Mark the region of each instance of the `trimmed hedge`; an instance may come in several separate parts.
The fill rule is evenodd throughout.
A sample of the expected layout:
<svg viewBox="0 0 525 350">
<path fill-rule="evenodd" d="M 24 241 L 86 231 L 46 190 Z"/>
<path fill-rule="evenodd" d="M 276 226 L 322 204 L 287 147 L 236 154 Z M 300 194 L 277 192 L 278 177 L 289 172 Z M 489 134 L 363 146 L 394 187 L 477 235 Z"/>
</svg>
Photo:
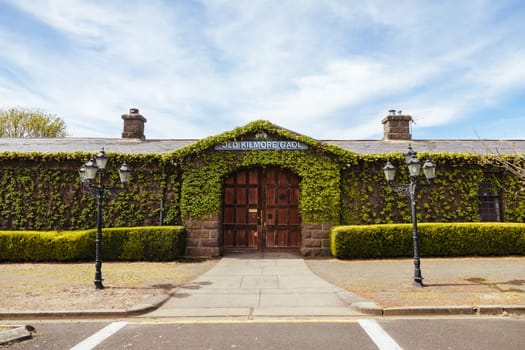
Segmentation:
<svg viewBox="0 0 525 350">
<path fill-rule="evenodd" d="M 420 223 L 418 227 L 418 232 L 420 251 L 421 256 L 433 256 L 437 257 L 456 256 L 490 256 L 525 255 L 525 224 L 517 223 Z M 371 258 L 413 257 L 412 224 L 385 224 L 383 225 L 370 225 L 334 226 L 330 233 L 330 241 L 332 254 L 340 259 Z"/>
<path fill-rule="evenodd" d="M 96 229 L 78 231 L 0 231 L 0 261 L 20 262 L 59 261 L 91 261 L 95 259 L 95 245 Z M 180 226 L 154 226 L 150 227 L 116 228 L 104 228 L 102 232 L 102 260 L 107 261 L 123 260 L 128 261 L 166 261 L 177 260 L 183 255 L 185 247 L 185 228 Z"/>
</svg>

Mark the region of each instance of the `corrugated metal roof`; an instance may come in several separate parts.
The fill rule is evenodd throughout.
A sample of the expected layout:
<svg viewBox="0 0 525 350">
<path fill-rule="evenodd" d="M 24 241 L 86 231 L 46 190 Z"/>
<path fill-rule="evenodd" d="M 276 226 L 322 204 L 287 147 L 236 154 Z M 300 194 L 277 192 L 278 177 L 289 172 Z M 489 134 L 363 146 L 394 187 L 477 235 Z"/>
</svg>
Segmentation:
<svg viewBox="0 0 525 350">
<path fill-rule="evenodd" d="M 176 150 L 184 146 L 197 142 L 197 139 L 175 139 L 153 140 L 102 138 L 43 138 L 39 139 L 21 138 L 0 138 L 0 152 L 42 152 L 47 153 L 70 152 L 96 152 L 104 147 L 107 152 L 127 154 L 139 154 L 164 153 Z M 337 146 L 359 154 L 383 154 L 404 152 L 410 143 L 416 152 L 445 153 L 502 154 L 525 153 L 525 140 L 412 140 L 408 141 L 358 140 L 321 140 L 321 142 Z"/>
</svg>

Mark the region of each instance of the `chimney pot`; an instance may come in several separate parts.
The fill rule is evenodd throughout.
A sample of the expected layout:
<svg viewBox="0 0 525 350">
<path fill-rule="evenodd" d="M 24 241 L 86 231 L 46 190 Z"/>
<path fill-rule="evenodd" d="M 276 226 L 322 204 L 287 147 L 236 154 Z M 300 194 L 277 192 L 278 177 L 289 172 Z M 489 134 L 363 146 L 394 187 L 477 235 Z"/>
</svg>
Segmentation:
<svg viewBox="0 0 525 350">
<path fill-rule="evenodd" d="M 411 140 L 412 138 L 410 127 L 410 124 L 413 120 L 410 115 L 403 115 L 400 110 L 396 115 L 396 110 L 389 110 L 389 114 L 381 121 L 384 125 L 384 133 L 383 140 Z"/>
<path fill-rule="evenodd" d="M 144 125 L 147 121 L 147 119 L 139 113 L 139 109 L 135 108 L 130 108 L 128 114 L 123 114 L 122 117 L 124 123 L 123 127 L 122 138 L 137 138 L 143 140 L 145 139 L 144 130 Z"/>
</svg>

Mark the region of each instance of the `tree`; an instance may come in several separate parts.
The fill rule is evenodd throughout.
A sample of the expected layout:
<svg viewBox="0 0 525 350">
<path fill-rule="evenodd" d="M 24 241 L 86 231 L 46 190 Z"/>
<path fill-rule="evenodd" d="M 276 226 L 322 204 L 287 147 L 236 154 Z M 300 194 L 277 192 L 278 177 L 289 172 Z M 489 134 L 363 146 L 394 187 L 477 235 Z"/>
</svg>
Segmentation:
<svg viewBox="0 0 525 350">
<path fill-rule="evenodd" d="M 513 176 L 518 180 L 520 188 L 516 193 L 520 198 L 525 199 L 525 155 L 515 150 L 511 153 L 502 153 L 497 148 L 491 149 L 485 144 L 486 155 L 482 159 L 482 164 L 486 164 L 500 168 L 505 172 Z M 502 190 L 506 188 L 500 183 L 498 178 L 494 178 L 495 181 Z"/>
<path fill-rule="evenodd" d="M 0 137 L 19 138 L 45 138 L 66 137 L 67 135 L 65 122 L 59 117 L 35 108 L 31 108 L 15 107 L 17 108 L 0 109 Z"/>
</svg>

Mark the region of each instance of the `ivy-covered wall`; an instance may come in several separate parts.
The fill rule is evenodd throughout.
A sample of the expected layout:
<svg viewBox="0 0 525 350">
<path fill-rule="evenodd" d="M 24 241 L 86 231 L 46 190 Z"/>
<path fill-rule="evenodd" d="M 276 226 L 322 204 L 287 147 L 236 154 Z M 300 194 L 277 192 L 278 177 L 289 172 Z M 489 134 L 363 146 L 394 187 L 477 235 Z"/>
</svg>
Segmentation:
<svg viewBox="0 0 525 350">
<path fill-rule="evenodd" d="M 404 165 L 404 156 L 400 155 L 362 155 L 356 156 L 356 163 L 346 167 L 342 171 L 342 188 L 341 193 L 342 199 L 341 224 L 374 224 L 411 222 L 410 204 L 408 198 L 398 194 L 388 187 L 383 172 L 386 160 L 390 160 L 397 170 L 396 183 L 408 183 L 408 173 Z M 436 166 L 436 177 L 433 186 L 424 189 L 418 194 L 417 211 L 419 220 L 431 222 L 466 222 L 479 221 L 479 206 L 478 191 L 480 183 L 486 178 L 490 179 L 493 175 L 488 171 L 489 166 L 481 167 L 479 156 L 467 154 L 446 154 L 440 153 L 428 154 L 422 153 L 417 156 L 423 160 L 429 155 Z M 423 175 L 421 181 L 425 182 Z"/>
<path fill-rule="evenodd" d="M 106 200 L 103 213 L 105 227 L 159 225 L 161 200 L 163 204 L 163 224 L 174 225 L 220 213 L 224 178 L 241 168 L 275 166 L 284 168 L 297 174 L 301 180 L 300 209 L 303 222 L 307 224 L 325 223 L 338 224 L 366 224 L 410 222 L 410 209 L 408 199 L 397 194 L 387 186 L 382 170 L 388 157 L 398 169 L 398 181 L 408 182 L 402 155 L 359 155 L 292 132 L 265 121 L 255 121 L 243 127 L 208 138 L 167 154 L 127 155 L 107 153 L 111 157 L 108 168 L 109 186 L 119 186 L 117 170 L 124 159 L 132 169 L 132 180 L 127 189 Z M 0 153 L 0 230 L 59 230 L 86 229 L 95 226 L 96 199 L 81 190 L 78 174 L 79 166 L 95 154 L 77 153 Z M 440 154 L 429 154 L 438 168 L 434 187 L 420 193 L 418 203 L 418 217 L 420 221 L 435 222 L 466 222 L 479 221 L 479 207 L 478 190 L 482 181 L 492 181 L 503 196 L 504 220 L 510 222 L 525 222 L 525 204 L 517 192 L 521 185 L 517 178 L 483 162 L 480 156 L 469 154 Z M 268 140 L 284 139 L 295 140 L 308 145 L 308 150 L 272 151 L 222 151 L 213 149 L 215 145 L 234 140 L 252 139 L 261 135 Z M 428 154 L 419 153 L 420 160 Z"/>
<path fill-rule="evenodd" d="M 429 156 L 436 165 L 436 176 L 433 186 L 422 190 L 417 197 L 417 215 L 419 221 L 432 222 L 480 222 L 479 211 L 480 201 L 479 197 L 480 187 L 483 182 L 487 182 L 495 194 L 501 197 L 503 222 L 525 222 L 525 200 L 522 181 L 516 176 L 499 167 L 487 162 L 486 156 L 470 154 L 435 153 L 420 153 L 417 158 L 424 159 Z M 341 173 L 341 224 L 365 224 L 406 223 L 411 222 L 411 212 L 408 198 L 398 194 L 388 187 L 383 172 L 383 168 L 388 158 L 397 168 L 396 183 L 409 183 L 403 155 L 355 155 L 356 162 L 343 167 Z M 501 156 L 509 161 L 517 157 L 515 156 Z"/>
<path fill-rule="evenodd" d="M 220 135 L 204 139 L 188 147 L 182 149 L 178 152 L 182 166 L 181 211 L 182 219 L 197 219 L 211 213 L 219 213 L 222 199 L 222 188 L 224 179 L 230 174 L 241 168 L 276 166 L 286 169 L 296 174 L 301 178 L 300 209 L 303 222 L 308 223 L 316 223 L 323 222 L 338 223 L 340 215 L 340 161 L 347 156 L 347 152 L 335 147 L 322 144 L 311 138 L 293 133 L 265 121 L 256 121 L 245 126 Z M 220 151 L 214 150 L 214 146 L 232 140 L 254 139 L 260 131 L 264 132 L 264 140 L 270 140 L 287 139 L 301 142 L 309 146 L 309 150 L 271 151 Z"/>
<path fill-rule="evenodd" d="M 498 191 L 502 191 L 504 194 L 504 203 L 503 221 L 510 222 L 525 222 L 525 189 L 524 185 L 525 175 L 525 156 L 521 154 L 515 154 L 503 157 L 499 164 L 507 162 L 515 165 L 515 169 L 520 173 L 520 176 L 513 175 L 511 172 L 501 170 L 503 169 L 498 167 L 499 175 L 491 178 L 492 187 Z"/>
<path fill-rule="evenodd" d="M 183 167 L 181 198 L 182 218 L 198 218 L 210 213 L 219 213 L 221 204 L 223 181 L 231 173 L 241 168 L 276 166 L 289 170 L 297 174 L 301 179 L 301 196 L 300 209 L 303 221 L 308 223 L 323 222 L 332 222 L 336 224 L 339 220 L 340 186 L 339 165 L 328 157 L 316 155 L 311 150 L 306 151 L 284 151 L 272 152 L 262 151 L 228 152 L 218 151 L 201 155 L 192 163 L 186 163 Z"/>
<path fill-rule="evenodd" d="M 0 153 L 0 230 L 72 230 L 90 228 L 94 226 L 96 215 L 96 199 L 81 189 L 78 172 L 79 167 L 94 154 L 74 153 Z M 105 183 L 106 187 L 121 187 L 117 171 L 124 159 L 133 170 L 131 182 L 128 188 L 115 195 L 107 195 L 103 209 L 104 227 L 158 225 L 160 216 L 160 200 L 164 203 L 164 224 L 180 224 L 179 190 L 180 174 L 171 158 L 154 155 L 122 155 L 107 153 L 110 157 Z"/>
</svg>

